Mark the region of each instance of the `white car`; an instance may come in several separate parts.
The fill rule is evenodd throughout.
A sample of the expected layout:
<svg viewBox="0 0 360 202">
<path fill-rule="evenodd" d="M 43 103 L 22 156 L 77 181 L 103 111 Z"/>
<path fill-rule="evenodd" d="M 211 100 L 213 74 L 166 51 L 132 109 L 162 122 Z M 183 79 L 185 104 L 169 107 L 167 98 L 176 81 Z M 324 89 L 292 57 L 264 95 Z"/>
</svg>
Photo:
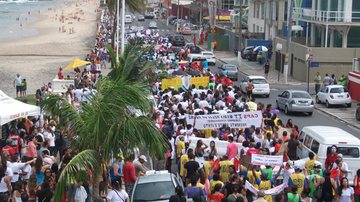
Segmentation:
<svg viewBox="0 0 360 202">
<path fill-rule="evenodd" d="M 216 59 L 214 53 L 210 51 L 202 51 L 201 54 L 203 56 L 207 59 L 209 65 L 215 65 L 216 63 Z"/>
<path fill-rule="evenodd" d="M 331 107 L 331 105 L 342 105 L 346 104 L 347 107 L 351 107 L 352 100 L 350 95 L 342 85 L 328 85 L 330 86 L 325 86 L 320 90 L 316 96 L 316 101 L 318 104 L 323 103 L 325 103 L 326 107 Z"/>
<path fill-rule="evenodd" d="M 246 93 L 246 89 L 248 81 L 251 80 L 254 86 L 254 88 L 252 92 L 253 95 L 264 95 L 265 97 L 269 97 L 270 95 L 270 88 L 269 84 L 266 79 L 262 76 L 247 76 L 246 78 L 241 81 L 240 86 L 242 91 Z"/>
<path fill-rule="evenodd" d="M 149 29 L 157 29 L 157 23 L 155 21 L 151 21 L 149 24 Z"/>
<path fill-rule="evenodd" d="M 130 15 L 125 15 L 125 23 L 128 24 L 132 23 L 132 16 Z"/>
</svg>

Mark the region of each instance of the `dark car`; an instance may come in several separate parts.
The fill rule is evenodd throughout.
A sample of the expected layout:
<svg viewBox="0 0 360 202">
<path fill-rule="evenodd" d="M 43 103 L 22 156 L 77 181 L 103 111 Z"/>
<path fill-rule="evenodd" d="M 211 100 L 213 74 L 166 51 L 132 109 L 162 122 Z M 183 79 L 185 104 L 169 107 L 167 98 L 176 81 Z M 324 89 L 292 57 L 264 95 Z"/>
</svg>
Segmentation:
<svg viewBox="0 0 360 202">
<path fill-rule="evenodd" d="M 177 46 L 184 46 L 185 44 L 185 38 L 183 36 L 177 35 L 172 37 L 170 42 L 171 42 L 172 45 Z"/>
<path fill-rule="evenodd" d="M 200 54 L 201 52 L 201 51 L 200 47 L 196 46 L 190 46 L 190 53 L 195 54 Z"/>
<path fill-rule="evenodd" d="M 153 13 L 150 13 L 149 12 L 145 13 L 145 17 L 144 15 L 145 19 L 154 19 L 154 17 L 155 17 Z"/>
<path fill-rule="evenodd" d="M 358 104 L 356 112 L 356 118 L 359 122 L 360 120 L 360 104 Z"/>
<path fill-rule="evenodd" d="M 256 47 L 252 46 L 250 46 L 243 48 L 241 51 L 241 55 L 242 59 L 248 59 L 250 55 L 253 51 L 253 49 Z"/>
</svg>

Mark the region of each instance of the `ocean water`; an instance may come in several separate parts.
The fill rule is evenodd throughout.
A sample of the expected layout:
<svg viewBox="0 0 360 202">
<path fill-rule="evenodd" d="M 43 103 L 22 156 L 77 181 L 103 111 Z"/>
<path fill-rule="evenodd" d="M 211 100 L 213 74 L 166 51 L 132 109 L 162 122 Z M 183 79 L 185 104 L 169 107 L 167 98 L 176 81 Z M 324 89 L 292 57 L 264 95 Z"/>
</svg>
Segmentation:
<svg viewBox="0 0 360 202">
<path fill-rule="evenodd" d="M 35 21 L 39 19 L 34 15 L 39 12 L 43 12 L 48 11 L 49 8 L 54 8 L 57 4 L 62 2 L 64 0 L 40 0 L 42 1 L 34 0 L 0 0 L 0 41 L 13 40 L 35 35 L 37 34 L 37 31 L 33 29 L 27 28 L 26 25 Z"/>
</svg>

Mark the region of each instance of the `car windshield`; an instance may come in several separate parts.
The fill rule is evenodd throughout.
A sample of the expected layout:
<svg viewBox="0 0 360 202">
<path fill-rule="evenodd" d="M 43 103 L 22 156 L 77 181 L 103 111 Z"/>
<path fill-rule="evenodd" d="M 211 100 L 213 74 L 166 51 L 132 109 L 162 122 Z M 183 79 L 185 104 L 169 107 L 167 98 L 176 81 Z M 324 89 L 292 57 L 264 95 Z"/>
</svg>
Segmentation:
<svg viewBox="0 0 360 202">
<path fill-rule="evenodd" d="M 171 196 L 175 194 L 175 191 L 174 184 L 170 181 L 163 182 L 165 181 L 161 182 L 153 182 L 141 184 L 138 184 L 136 187 L 133 198 L 134 201 L 147 201 L 164 200 L 168 200 Z"/>
<path fill-rule="evenodd" d="M 302 92 L 293 92 L 292 95 L 293 98 L 306 98 L 311 99 L 311 97 L 308 93 Z"/>
<path fill-rule="evenodd" d="M 344 88 L 331 88 L 330 93 L 341 93 L 345 92 Z"/>
<path fill-rule="evenodd" d="M 252 79 L 253 84 L 267 84 L 267 81 L 264 79 Z"/>
</svg>

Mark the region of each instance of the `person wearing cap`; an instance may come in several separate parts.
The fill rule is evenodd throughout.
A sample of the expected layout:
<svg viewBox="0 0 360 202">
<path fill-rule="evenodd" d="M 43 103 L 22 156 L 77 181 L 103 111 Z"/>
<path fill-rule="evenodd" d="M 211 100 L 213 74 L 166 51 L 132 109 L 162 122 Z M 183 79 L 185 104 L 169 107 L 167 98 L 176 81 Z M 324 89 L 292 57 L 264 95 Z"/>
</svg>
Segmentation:
<svg viewBox="0 0 360 202">
<path fill-rule="evenodd" d="M 257 199 L 252 202 L 266 202 L 268 201 L 264 198 L 265 196 L 265 192 L 262 190 L 260 190 L 257 195 L 259 197 Z"/>
<path fill-rule="evenodd" d="M 116 160 L 112 163 L 110 170 L 110 175 L 111 183 L 114 183 L 116 181 L 121 180 L 122 174 L 122 169 L 124 162 L 123 163 L 123 158 L 121 154 L 119 154 L 116 156 Z"/>
<path fill-rule="evenodd" d="M 145 175 L 146 171 L 150 170 L 143 164 L 147 162 L 146 156 L 142 155 L 141 154 L 137 161 L 134 162 L 134 164 L 136 175 L 137 177 Z"/>
<path fill-rule="evenodd" d="M 295 173 L 291 174 L 288 183 L 288 185 L 291 189 L 291 187 L 295 187 L 297 188 L 297 192 L 300 196 L 303 190 L 306 185 L 307 182 L 305 181 L 306 179 L 305 175 L 302 173 L 300 172 L 302 171 L 300 167 L 298 165 L 294 165 L 294 167 Z"/>
<path fill-rule="evenodd" d="M 337 153 L 337 160 L 340 160 L 340 164 L 341 164 L 340 170 L 342 174 L 343 177 L 347 177 L 348 173 L 350 172 L 348 166 L 349 165 L 345 162 L 344 162 L 343 158 L 343 154 L 339 153 L 338 155 Z M 337 167 L 337 164 L 333 164 L 333 167 Z"/>
</svg>

